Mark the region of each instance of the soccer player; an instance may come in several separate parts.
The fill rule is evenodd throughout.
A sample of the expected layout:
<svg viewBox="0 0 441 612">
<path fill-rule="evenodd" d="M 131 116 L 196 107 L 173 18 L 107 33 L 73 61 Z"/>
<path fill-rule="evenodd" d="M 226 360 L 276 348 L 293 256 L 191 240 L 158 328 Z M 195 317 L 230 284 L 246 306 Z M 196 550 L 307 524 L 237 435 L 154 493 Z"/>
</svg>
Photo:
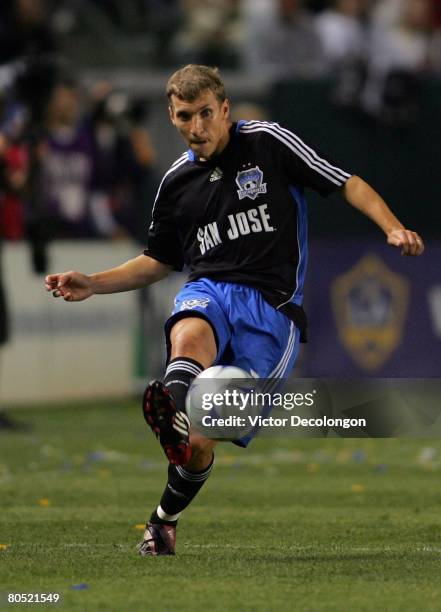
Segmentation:
<svg viewBox="0 0 441 612">
<path fill-rule="evenodd" d="M 388 244 L 401 248 L 402 255 L 417 256 L 423 252 L 424 245 L 418 234 L 405 228 L 382 199 L 364 180 L 345 171 L 324 158 L 292 132 L 275 123 L 255 121 L 230 122 L 229 103 L 218 70 L 206 66 L 188 65 L 174 73 L 167 84 L 170 119 L 188 144 L 188 150 L 177 159 L 163 177 L 155 201 L 147 248 L 144 253 L 113 269 L 88 275 L 73 271 L 46 276 L 46 289 L 69 302 L 81 301 L 95 294 L 105 294 L 136 289 L 161 280 L 173 270 L 189 267 L 189 280 L 176 297 L 174 309 L 165 326 L 168 356 L 164 382 L 155 381 L 148 385 L 142 401 L 145 419 L 159 439 L 169 461 L 167 483 L 159 504 L 150 517 L 139 551 L 141 555 L 171 555 L 175 553 L 176 524 L 180 515 L 200 490 L 212 470 L 214 441 L 192 431 L 185 410 L 185 398 L 192 379 L 205 369 L 215 364 L 231 364 L 263 377 L 285 378 L 295 365 L 299 341 L 305 336 L 306 320 L 302 307 L 302 294 L 307 255 L 305 188 L 311 188 L 325 196 L 339 189 L 348 202 L 374 221 L 384 231 Z"/>
</svg>

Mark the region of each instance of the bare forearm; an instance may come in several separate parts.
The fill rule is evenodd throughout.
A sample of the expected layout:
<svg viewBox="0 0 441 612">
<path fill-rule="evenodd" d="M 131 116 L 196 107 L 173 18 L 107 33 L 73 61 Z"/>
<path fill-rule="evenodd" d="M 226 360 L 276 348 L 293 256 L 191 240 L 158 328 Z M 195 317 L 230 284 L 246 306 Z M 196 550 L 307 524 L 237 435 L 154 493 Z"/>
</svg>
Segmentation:
<svg viewBox="0 0 441 612">
<path fill-rule="evenodd" d="M 359 210 L 373 221 L 383 230 L 386 235 L 396 229 L 404 229 L 404 226 L 392 212 L 381 196 L 367 183 L 358 176 L 353 176 L 345 184 L 343 191 L 346 200 L 353 206 Z"/>
<path fill-rule="evenodd" d="M 95 294 L 105 294 L 121 292 L 137 289 L 154 283 L 162 279 L 171 271 L 171 267 L 162 264 L 143 254 L 128 261 L 117 267 L 90 275 L 92 292 Z"/>
<path fill-rule="evenodd" d="M 357 176 L 352 176 L 346 183 L 343 189 L 343 195 L 349 203 L 368 217 L 373 221 L 383 230 L 387 237 L 387 241 L 389 245 L 400 247 L 402 255 L 418 256 L 422 254 L 424 250 L 424 244 L 422 239 L 416 232 L 406 229 L 398 219 L 392 212 L 382 197 L 363 180 Z"/>
<path fill-rule="evenodd" d="M 71 271 L 46 275 L 44 288 L 52 293 L 54 297 L 63 299 L 68 302 L 78 302 L 89 298 L 95 294 L 108 294 L 132 290 L 149 285 L 164 278 L 172 270 L 171 266 L 163 264 L 145 255 L 141 255 L 117 267 L 101 272 L 89 275 L 76 271 Z"/>
</svg>

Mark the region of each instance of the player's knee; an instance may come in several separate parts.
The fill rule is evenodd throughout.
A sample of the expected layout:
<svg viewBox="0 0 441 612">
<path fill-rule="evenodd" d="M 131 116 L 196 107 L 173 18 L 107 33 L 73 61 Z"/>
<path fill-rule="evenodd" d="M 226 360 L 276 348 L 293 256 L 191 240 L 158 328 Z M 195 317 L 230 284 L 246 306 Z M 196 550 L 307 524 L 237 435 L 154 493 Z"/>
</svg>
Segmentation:
<svg viewBox="0 0 441 612">
<path fill-rule="evenodd" d="M 203 366 L 208 367 L 212 364 L 216 356 L 216 345 L 212 328 L 208 322 L 202 319 L 196 318 L 187 318 L 179 321 L 174 325 L 171 331 L 172 357 L 183 356 L 191 357 L 201 362 Z"/>
</svg>

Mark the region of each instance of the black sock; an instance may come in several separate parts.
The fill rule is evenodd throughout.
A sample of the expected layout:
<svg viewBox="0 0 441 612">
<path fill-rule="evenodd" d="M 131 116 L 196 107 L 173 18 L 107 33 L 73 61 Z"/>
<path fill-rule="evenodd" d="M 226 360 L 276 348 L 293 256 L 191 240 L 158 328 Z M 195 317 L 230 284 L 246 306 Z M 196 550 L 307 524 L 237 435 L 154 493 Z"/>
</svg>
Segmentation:
<svg viewBox="0 0 441 612">
<path fill-rule="evenodd" d="M 168 478 L 167 485 L 161 498 L 159 507 L 151 515 L 150 521 L 154 523 L 176 524 L 179 514 L 187 507 L 197 494 L 209 476 L 213 467 L 214 455 L 211 462 L 204 470 L 196 472 L 190 471 L 183 467 L 170 464 L 168 468 Z"/>
<path fill-rule="evenodd" d="M 185 399 L 192 380 L 204 370 L 203 366 L 193 359 L 186 357 L 179 357 L 170 361 L 167 367 L 164 380 L 164 384 L 170 392 L 174 400 L 178 410 L 185 412 Z"/>
</svg>

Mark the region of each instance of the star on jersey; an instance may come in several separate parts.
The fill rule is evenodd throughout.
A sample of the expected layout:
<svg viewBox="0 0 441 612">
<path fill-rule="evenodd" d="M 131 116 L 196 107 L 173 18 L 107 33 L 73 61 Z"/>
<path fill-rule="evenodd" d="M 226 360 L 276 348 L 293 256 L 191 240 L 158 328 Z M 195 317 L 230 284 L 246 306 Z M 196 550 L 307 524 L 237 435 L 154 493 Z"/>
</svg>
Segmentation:
<svg viewBox="0 0 441 612">
<path fill-rule="evenodd" d="M 254 201 L 258 195 L 267 192 L 266 183 L 263 183 L 263 173 L 258 166 L 237 172 L 236 183 L 239 188 L 237 191 L 240 201 L 247 196 Z"/>
</svg>

